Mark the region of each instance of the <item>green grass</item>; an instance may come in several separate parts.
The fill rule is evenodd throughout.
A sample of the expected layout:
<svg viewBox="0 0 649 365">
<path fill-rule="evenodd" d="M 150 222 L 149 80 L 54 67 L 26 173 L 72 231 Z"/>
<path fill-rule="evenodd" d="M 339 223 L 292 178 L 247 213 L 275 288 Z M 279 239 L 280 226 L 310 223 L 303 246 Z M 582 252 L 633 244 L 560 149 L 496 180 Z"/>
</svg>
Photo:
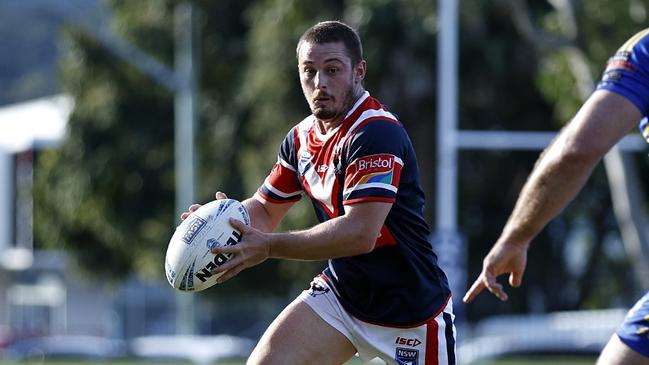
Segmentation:
<svg viewBox="0 0 649 365">
<path fill-rule="evenodd" d="M 477 363 L 474 365 L 551 365 L 592 365 L 596 362 L 596 357 L 537 357 L 533 358 L 527 357 L 523 358 L 521 357 L 517 358 L 513 358 L 500 359 L 488 362 Z"/>
<path fill-rule="evenodd" d="M 42 362 L 37 359 L 33 359 L 31 360 L 16 362 L 0 362 L 0 365 L 35 365 L 39 364 L 48 365 L 89 365 L 93 364 L 104 365 L 154 365 L 152 364 L 161 365 L 194 365 L 189 362 L 167 362 L 127 361 L 91 361 L 69 360 L 46 360 Z M 237 361 L 235 362 L 220 362 L 213 365 L 243 365 L 244 361 Z"/>
<path fill-rule="evenodd" d="M 474 365 L 592 365 L 596 362 L 594 357 L 537 357 L 533 358 L 529 357 L 521 357 L 513 358 L 509 358 L 471 364 Z M 95 362 L 89 361 L 67 360 L 47 360 L 43 362 L 37 360 L 41 359 L 33 359 L 35 360 L 16 363 L 12 362 L 0 362 L 0 365 L 30 365 L 34 364 L 53 365 L 89 365 L 94 364 L 109 365 L 193 365 L 188 362 L 167 362 L 125 361 Z M 244 361 L 231 360 L 216 363 L 212 365 L 244 365 Z M 344 365 L 361 365 L 362 363 L 357 359 L 353 359 Z"/>
</svg>

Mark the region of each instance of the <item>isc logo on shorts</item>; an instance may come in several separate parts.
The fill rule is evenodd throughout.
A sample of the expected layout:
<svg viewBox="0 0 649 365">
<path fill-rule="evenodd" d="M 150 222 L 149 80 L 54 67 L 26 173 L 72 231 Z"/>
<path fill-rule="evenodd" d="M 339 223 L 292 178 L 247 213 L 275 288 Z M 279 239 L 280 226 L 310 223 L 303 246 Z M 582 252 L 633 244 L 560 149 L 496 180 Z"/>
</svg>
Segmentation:
<svg viewBox="0 0 649 365">
<path fill-rule="evenodd" d="M 405 365 L 418 365 L 418 356 L 419 352 L 418 350 L 401 348 L 396 348 L 395 359 L 398 364 Z"/>
<path fill-rule="evenodd" d="M 409 346 L 414 347 L 416 347 L 422 343 L 419 339 L 415 338 L 411 338 L 397 337 L 395 343 L 396 344 Z"/>
</svg>

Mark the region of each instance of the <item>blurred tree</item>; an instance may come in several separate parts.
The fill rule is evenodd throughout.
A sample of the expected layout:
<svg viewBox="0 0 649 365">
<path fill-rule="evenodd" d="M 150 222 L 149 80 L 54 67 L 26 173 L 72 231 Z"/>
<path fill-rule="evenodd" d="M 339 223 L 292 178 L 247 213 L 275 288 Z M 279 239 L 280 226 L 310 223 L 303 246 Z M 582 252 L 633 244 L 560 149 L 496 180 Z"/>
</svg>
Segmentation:
<svg viewBox="0 0 649 365">
<path fill-rule="evenodd" d="M 63 87 L 76 98 L 76 106 L 69 124 L 69 137 L 61 149 L 41 154 L 36 179 L 36 236 L 39 244 L 66 248 L 77 258 L 79 264 L 95 277 L 121 278 L 133 272 L 149 277 L 164 278 L 162 266 L 167 242 L 178 220 L 174 213 L 173 142 L 173 95 L 141 74 L 137 69 L 113 56 L 95 40 L 74 28 L 67 33 L 66 59 L 61 63 Z M 209 200 L 217 187 L 229 192 L 233 198 L 243 198 L 237 165 L 231 160 L 238 152 L 237 104 L 229 101 L 235 99 L 242 71 L 235 66 L 245 62 L 245 37 L 247 26 L 242 14 L 248 3 L 240 1 L 199 2 L 205 16 L 201 25 L 203 36 L 203 83 L 200 125 L 198 129 L 201 169 L 198 190 L 199 201 Z M 112 1 L 113 32 L 169 66 L 173 61 L 172 24 L 174 2 L 142 2 Z"/>
<path fill-rule="evenodd" d="M 159 272 L 162 243 L 159 239 L 171 233 L 173 205 L 173 167 L 172 163 L 173 103 L 172 95 L 145 77 L 133 67 L 114 57 L 95 40 L 78 31 L 71 30 L 68 35 L 67 53 L 62 64 L 62 80 L 65 90 L 75 97 L 76 105 L 70 120 L 68 138 L 59 150 L 45 152 L 39 157 L 35 185 L 35 231 L 38 244 L 65 248 L 76 256 L 80 264 L 95 276 L 112 278 L 127 275 L 134 266 L 148 273 Z M 115 4 L 116 28 L 120 35 L 137 44 L 148 52 L 165 61 L 171 59 L 171 40 L 163 35 L 169 4 L 160 7 L 138 3 Z M 145 15 L 146 22 L 137 23 L 130 19 L 127 7 L 133 12 Z"/>
</svg>

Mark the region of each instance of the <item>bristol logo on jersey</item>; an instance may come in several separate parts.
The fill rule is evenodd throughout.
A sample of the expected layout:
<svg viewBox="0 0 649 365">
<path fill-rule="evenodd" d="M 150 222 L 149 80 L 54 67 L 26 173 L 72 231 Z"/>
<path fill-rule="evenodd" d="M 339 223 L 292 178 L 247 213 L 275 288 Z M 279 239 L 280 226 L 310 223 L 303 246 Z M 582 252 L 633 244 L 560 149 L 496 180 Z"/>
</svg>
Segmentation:
<svg viewBox="0 0 649 365">
<path fill-rule="evenodd" d="M 418 358 L 419 352 L 418 350 L 401 348 L 396 348 L 395 359 L 399 365 L 418 365 Z"/>
<path fill-rule="evenodd" d="M 402 160 L 396 156 L 389 154 L 375 154 L 373 155 L 365 156 L 356 160 L 347 167 L 345 181 L 346 190 L 344 194 L 345 197 L 349 195 L 354 191 L 366 188 L 382 188 L 396 191 L 400 175 L 401 168 L 403 164 Z"/>
<path fill-rule="evenodd" d="M 388 171 L 393 168 L 394 160 L 394 156 L 385 154 L 381 154 L 377 155 L 373 155 L 358 159 L 356 162 L 358 172 L 371 169 L 381 171 Z"/>
</svg>

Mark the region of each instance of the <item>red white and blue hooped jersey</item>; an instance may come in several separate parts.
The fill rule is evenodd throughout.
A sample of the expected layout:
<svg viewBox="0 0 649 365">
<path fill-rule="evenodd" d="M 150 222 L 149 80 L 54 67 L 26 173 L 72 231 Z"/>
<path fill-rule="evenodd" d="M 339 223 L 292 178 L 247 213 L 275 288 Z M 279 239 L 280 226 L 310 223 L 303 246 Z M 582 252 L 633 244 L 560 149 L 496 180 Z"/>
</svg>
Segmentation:
<svg viewBox="0 0 649 365">
<path fill-rule="evenodd" d="M 636 105 L 643 115 L 639 125 L 640 131 L 645 139 L 649 142 L 649 123 L 647 117 L 649 113 L 649 28 L 634 35 L 609 60 L 597 89 L 606 89 L 620 94 Z M 625 319 L 616 332 L 620 340 L 635 351 L 649 358 L 649 292 L 643 296 L 629 312 Z"/>
<path fill-rule="evenodd" d="M 423 215 L 424 195 L 419 183 L 419 171 L 413 146 L 402 124 L 366 91 L 349 112 L 339 127 L 325 134 L 319 132 L 313 114 L 291 129 L 281 145 L 277 162 L 255 195 L 257 199 L 275 203 L 295 202 L 304 194 L 310 197 L 320 223 L 345 214 L 343 206 L 367 202 L 385 202 L 393 204 L 371 253 L 349 257 L 331 259 L 323 273 L 344 308 L 357 318 L 367 322 L 390 326 L 413 326 L 427 321 L 443 308 L 451 295 L 446 276 L 437 264 L 437 258 L 428 240 L 429 229 Z"/>
</svg>

